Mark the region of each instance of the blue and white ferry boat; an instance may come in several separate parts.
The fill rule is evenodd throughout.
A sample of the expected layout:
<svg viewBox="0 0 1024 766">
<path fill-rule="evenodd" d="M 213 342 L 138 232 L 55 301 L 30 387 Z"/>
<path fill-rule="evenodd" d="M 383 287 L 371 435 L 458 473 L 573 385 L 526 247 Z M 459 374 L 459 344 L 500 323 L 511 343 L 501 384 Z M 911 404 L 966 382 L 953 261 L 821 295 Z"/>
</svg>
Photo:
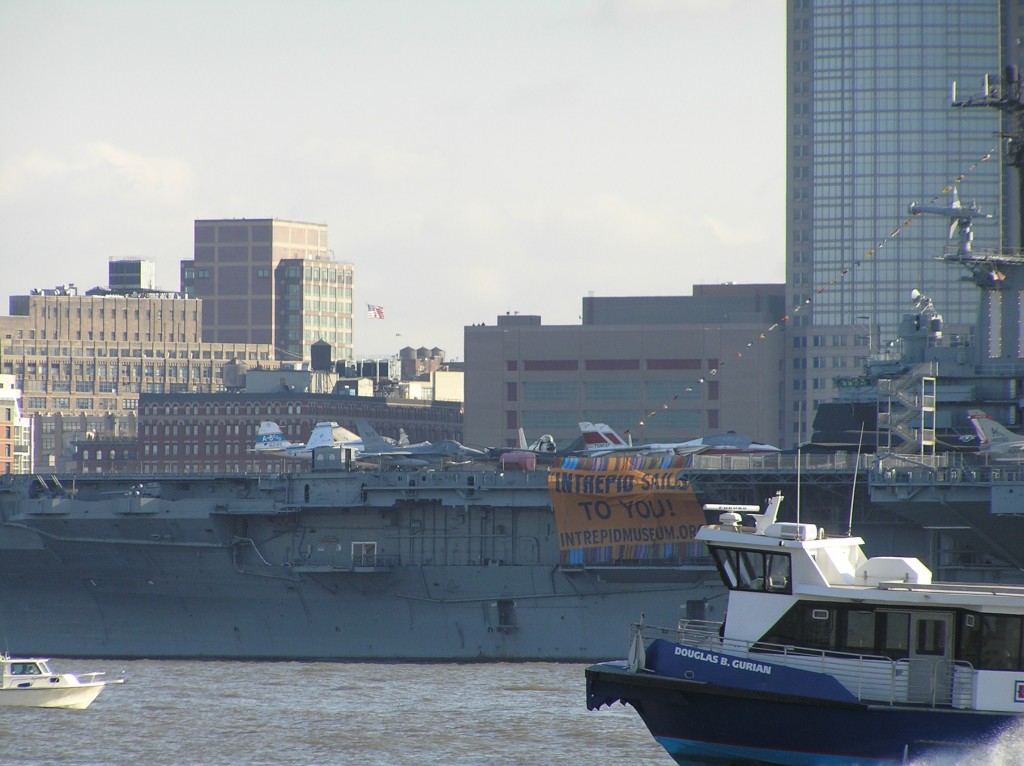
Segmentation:
<svg viewBox="0 0 1024 766">
<path fill-rule="evenodd" d="M 859 536 L 828 537 L 814 524 L 777 522 L 781 496 L 775 496 L 761 514 L 756 506 L 705 506 L 721 513 L 719 523 L 702 527 L 696 538 L 705 542 L 729 591 L 725 623 L 685 620 L 671 630 L 633 624 L 628 660 L 587 667 L 587 706 L 594 710 L 617 701 L 633 706 L 657 740 L 678 763 L 816 765 L 904 764 L 919 758 L 952 757 L 954 762 L 970 762 L 972 754 L 1024 719 L 1023 586 L 932 582 L 930 570 L 916 558 L 866 558 Z"/>
</svg>

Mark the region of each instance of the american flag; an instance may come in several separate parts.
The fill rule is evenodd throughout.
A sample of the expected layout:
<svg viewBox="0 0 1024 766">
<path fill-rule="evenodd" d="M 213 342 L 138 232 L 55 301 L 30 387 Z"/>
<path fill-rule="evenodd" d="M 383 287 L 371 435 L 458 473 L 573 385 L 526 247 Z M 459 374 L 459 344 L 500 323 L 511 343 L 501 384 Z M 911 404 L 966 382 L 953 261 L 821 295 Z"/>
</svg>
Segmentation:
<svg viewBox="0 0 1024 766">
<path fill-rule="evenodd" d="M 373 319 L 384 319 L 384 310 L 382 306 L 370 304 L 367 304 L 368 308 L 367 317 Z"/>
</svg>

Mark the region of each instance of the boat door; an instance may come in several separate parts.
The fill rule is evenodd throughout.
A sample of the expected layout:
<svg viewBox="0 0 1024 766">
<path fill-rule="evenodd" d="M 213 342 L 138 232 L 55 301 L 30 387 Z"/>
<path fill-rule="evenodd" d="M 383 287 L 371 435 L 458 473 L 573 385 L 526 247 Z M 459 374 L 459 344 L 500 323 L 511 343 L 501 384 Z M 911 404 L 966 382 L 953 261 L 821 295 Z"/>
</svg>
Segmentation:
<svg viewBox="0 0 1024 766">
<path fill-rule="evenodd" d="M 953 665 L 953 614 L 946 612 L 916 612 L 911 612 L 909 654 L 908 701 L 914 703 L 950 704 L 951 700 Z"/>
</svg>

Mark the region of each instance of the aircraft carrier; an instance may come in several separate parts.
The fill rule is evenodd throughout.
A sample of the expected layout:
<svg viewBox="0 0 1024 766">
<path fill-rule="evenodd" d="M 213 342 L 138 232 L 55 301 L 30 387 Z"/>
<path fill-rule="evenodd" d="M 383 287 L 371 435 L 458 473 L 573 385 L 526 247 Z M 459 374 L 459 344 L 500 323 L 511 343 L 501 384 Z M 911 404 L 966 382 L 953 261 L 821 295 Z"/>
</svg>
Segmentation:
<svg viewBox="0 0 1024 766">
<path fill-rule="evenodd" d="M 631 619 L 671 626 L 679 617 L 720 619 L 725 594 L 711 562 L 679 525 L 673 542 L 641 535 L 671 532 L 672 526 L 619 524 L 612 532 L 635 535 L 629 545 L 571 546 L 601 530 L 559 527 L 559 509 L 549 470 L 343 470 L 335 450 L 308 471 L 272 475 L 0 476 L 0 638 L 7 653 L 98 657 L 480 661 L 485 660 L 598 660 L 619 657 Z M 944 578 L 1018 583 L 1024 571 L 1024 461 L 940 451 L 942 430 L 962 426 L 966 408 L 984 407 L 1001 422 L 1017 424 L 1024 406 L 1024 333 L 1015 296 L 1024 295 L 1024 248 L 989 253 L 970 250 L 970 219 L 978 210 L 955 206 L 917 211 L 944 214 L 960 228 L 962 244 L 941 257 L 968 272 L 980 289 L 977 339 L 969 345 L 941 335 L 941 317 L 921 294 L 901 326 L 899 355 L 870 361 L 865 375 L 850 380 L 848 405 L 864 404 L 871 413 L 825 440 L 826 456 L 797 455 L 696 457 L 687 465 L 662 466 L 662 473 L 706 501 L 757 503 L 781 488 L 790 499 L 783 512 L 838 532 L 872 526 L 877 555 L 910 550 Z M 1016 146 L 1024 146 L 1024 81 L 1014 73 L 1012 97 L 986 97 L 974 105 L 1009 109 L 1018 119 Z M 668 517 L 678 508 L 671 493 L 628 507 Z M 586 500 L 577 509 L 600 516 L 607 506 Z M 876 454 L 860 455 L 866 432 Z M 1024 185 L 1024 150 L 1014 155 Z M 688 525 L 700 524 L 691 505 Z"/>
<path fill-rule="evenodd" d="M 275 475 L 0 477 L 0 639 L 6 652 L 78 657 L 400 660 L 449 661 L 510 660 L 590 660 L 617 656 L 625 638 L 623 625 L 644 612 L 653 623 L 672 624 L 683 614 L 713 613 L 724 601 L 718 579 L 698 542 L 671 546 L 671 557 L 646 558 L 642 549 L 632 559 L 597 561 L 591 555 L 570 561 L 560 544 L 545 471 L 486 470 L 390 471 L 321 470 Z"/>
</svg>

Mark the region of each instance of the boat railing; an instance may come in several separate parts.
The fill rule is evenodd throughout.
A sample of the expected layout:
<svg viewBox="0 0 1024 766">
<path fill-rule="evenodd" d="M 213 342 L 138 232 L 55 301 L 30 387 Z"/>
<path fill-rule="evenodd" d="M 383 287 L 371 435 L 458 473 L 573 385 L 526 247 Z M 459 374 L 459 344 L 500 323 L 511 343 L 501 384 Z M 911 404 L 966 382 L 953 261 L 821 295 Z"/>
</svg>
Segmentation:
<svg viewBox="0 0 1024 766">
<path fill-rule="evenodd" d="M 849 653 L 808 647 L 748 641 L 724 637 L 721 633 L 722 622 L 683 619 L 674 630 L 636 625 L 646 642 L 658 638 L 701 649 L 729 654 L 762 658 L 774 664 L 826 674 L 833 677 L 859 701 L 877 704 L 919 704 L 939 707 L 972 708 L 974 703 L 974 668 L 969 663 L 927 659 L 894 659 L 881 655 Z"/>
<path fill-rule="evenodd" d="M 711 643 L 721 641 L 721 633 L 724 623 L 718 621 L 694 620 L 681 620 L 676 633 L 678 642 L 686 645 L 709 649 Z"/>
</svg>

